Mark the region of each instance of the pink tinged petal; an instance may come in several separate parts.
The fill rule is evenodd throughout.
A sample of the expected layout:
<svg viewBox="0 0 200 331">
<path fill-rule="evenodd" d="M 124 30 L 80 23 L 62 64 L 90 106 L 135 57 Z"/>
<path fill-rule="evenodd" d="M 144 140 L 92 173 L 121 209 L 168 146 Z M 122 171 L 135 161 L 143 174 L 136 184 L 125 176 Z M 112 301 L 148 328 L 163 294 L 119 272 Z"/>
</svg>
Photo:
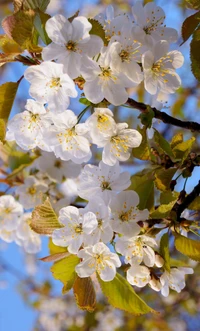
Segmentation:
<svg viewBox="0 0 200 331">
<path fill-rule="evenodd" d="M 153 267 L 153 266 L 155 263 L 155 253 L 151 247 L 147 246 L 145 247 L 143 247 L 144 255 L 143 259 L 146 266 L 147 265 L 149 267 Z"/>
<path fill-rule="evenodd" d="M 71 39 L 72 30 L 72 26 L 68 19 L 66 18 L 62 15 L 55 15 L 54 17 L 50 18 L 47 22 L 45 27 L 48 35 L 53 42 L 59 45 L 64 45 L 68 42 L 67 41 Z"/>
<path fill-rule="evenodd" d="M 82 224 L 84 233 L 89 234 L 91 234 L 96 228 L 98 224 L 96 217 L 96 215 L 95 214 L 91 212 L 86 212 L 88 213 L 84 214 L 83 218 L 83 222 Z"/>
<path fill-rule="evenodd" d="M 114 278 L 116 274 L 116 269 L 114 265 L 110 262 L 106 261 L 105 263 L 106 263 L 104 267 L 100 268 L 100 270 L 98 272 L 101 279 L 106 282 L 108 281 L 112 281 Z"/>
<path fill-rule="evenodd" d="M 76 266 L 75 270 L 79 277 L 82 278 L 88 277 L 92 275 L 95 271 L 96 267 L 96 263 L 95 259 L 91 258 L 89 258 L 84 261 L 83 261 Z"/>
</svg>

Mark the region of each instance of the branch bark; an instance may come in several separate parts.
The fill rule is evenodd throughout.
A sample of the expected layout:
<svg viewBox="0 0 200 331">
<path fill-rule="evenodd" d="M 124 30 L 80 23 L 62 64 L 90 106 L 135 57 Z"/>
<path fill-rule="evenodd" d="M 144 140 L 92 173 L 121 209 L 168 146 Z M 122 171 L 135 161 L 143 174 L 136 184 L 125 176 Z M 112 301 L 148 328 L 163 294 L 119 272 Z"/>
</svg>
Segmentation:
<svg viewBox="0 0 200 331">
<path fill-rule="evenodd" d="M 158 119 L 167 124 L 171 124 L 171 125 L 186 129 L 192 131 L 200 132 L 200 124 L 196 122 L 188 121 L 183 121 L 173 117 L 164 112 L 158 110 L 154 107 L 152 107 L 152 111 L 153 109 L 155 116 L 153 116 L 157 119 Z M 125 105 L 128 105 L 140 111 L 141 112 L 147 112 L 148 110 L 147 105 L 143 103 L 139 102 L 136 101 L 130 98 L 129 97 Z"/>
</svg>

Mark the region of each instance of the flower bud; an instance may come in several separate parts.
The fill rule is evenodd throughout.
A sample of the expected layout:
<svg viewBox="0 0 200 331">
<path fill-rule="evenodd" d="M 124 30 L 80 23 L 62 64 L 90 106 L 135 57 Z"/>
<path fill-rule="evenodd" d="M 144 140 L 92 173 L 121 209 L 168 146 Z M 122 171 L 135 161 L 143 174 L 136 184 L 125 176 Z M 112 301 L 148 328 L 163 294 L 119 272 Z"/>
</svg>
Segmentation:
<svg viewBox="0 0 200 331">
<path fill-rule="evenodd" d="M 157 278 L 153 275 L 150 277 L 152 277 L 150 281 L 149 282 L 150 287 L 154 290 L 158 292 L 159 291 L 160 291 L 162 286 L 159 279 Z"/>
<path fill-rule="evenodd" d="M 155 257 L 155 265 L 160 268 L 161 267 L 164 265 L 164 259 L 158 254 L 156 254 Z"/>
</svg>

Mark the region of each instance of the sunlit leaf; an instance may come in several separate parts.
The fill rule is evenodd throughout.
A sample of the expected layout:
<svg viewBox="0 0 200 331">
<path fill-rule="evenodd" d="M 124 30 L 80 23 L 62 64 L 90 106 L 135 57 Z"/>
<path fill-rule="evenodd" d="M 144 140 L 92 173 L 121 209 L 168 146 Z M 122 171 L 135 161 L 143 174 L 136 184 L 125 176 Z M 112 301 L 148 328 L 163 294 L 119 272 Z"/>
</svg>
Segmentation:
<svg viewBox="0 0 200 331">
<path fill-rule="evenodd" d="M 183 254 L 196 261 L 199 261 L 200 263 L 200 241 L 195 241 L 197 240 L 190 239 L 177 233 L 175 235 L 175 246 L 178 251 Z"/>
<path fill-rule="evenodd" d="M 149 160 L 150 156 L 150 148 L 148 142 L 146 130 L 146 127 L 140 128 L 141 127 L 137 127 L 137 129 L 140 133 L 142 136 L 142 141 L 139 147 L 135 148 L 132 149 L 132 155 L 137 158 L 143 160 Z"/>
<path fill-rule="evenodd" d="M 89 18 L 88 20 L 92 26 L 92 29 L 88 32 L 92 35 L 95 35 L 100 37 L 104 42 L 104 44 L 107 44 L 107 41 L 105 37 L 105 32 L 102 26 L 97 20 L 93 19 L 91 19 Z"/>
<path fill-rule="evenodd" d="M 73 288 L 74 293 L 78 307 L 81 309 L 86 310 L 90 312 L 94 311 L 96 304 L 96 295 L 92 281 L 90 277 L 84 278 L 77 277 L 74 283 Z"/>
<path fill-rule="evenodd" d="M 163 268 L 167 270 L 169 273 L 170 271 L 170 262 L 169 245 L 169 237 L 168 233 L 165 233 L 162 237 L 160 241 L 160 254 L 163 258 L 165 261 Z"/>
<path fill-rule="evenodd" d="M 165 191 L 170 189 L 170 183 L 173 177 L 177 170 L 177 168 L 171 168 L 167 169 L 161 168 L 155 171 L 155 184 L 158 189 L 162 191 Z"/>
<path fill-rule="evenodd" d="M 172 149 L 172 150 L 179 144 L 183 142 L 183 134 L 181 133 L 177 133 L 172 139 L 170 144 Z"/>
<path fill-rule="evenodd" d="M 189 38 L 194 32 L 198 26 L 200 22 L 200 11 L 186 18 L 184 22 L 183 21 L 182 30 L 182 37 L 184 42 L 188 40 Z"/>
<path fill-rule="evenodd" d="M 155 129 L 154 128 L 155 133 L 154 131 L 154 138 L 156 145 L 157 143 L 158 148 L 159 148 L 171 158 L 173 159 L 174 157 L 174 153 L 173 155 L 172 149 L 168 141 Z"/>
<path fill-rule="evenodd" d="M 199 53 L 200 45 L 200 29 L 198 30 L 196 30 L 193 35 L 193 38 L 190 45 L 190 51 L 191 65 L 192 71 L 197 80 L 199 80 L 200 82 L 200 51 Z"/>
<path fill-rule="evenodd" d="M 41 11 L 45 11 L 47 7 L 50 2 L 50 0 L 13 0 L 15 12 L 21 10 L 19 9 L 26 10 L 31 9 L 35 9 L 39 8 Z"/>
<path fill-rule="evenodd" d="M 140 198 L 140 202 L 138 207 L 142 210 L 146 208 L 149 210 L 151 210 L 154 205 L 154 177 L 151 172 L 150 174 L 142 175 L 140 176 L 137 174 L 131 177 L 131 183 L 132 181 L 131 188 L 131 189 L 135 190 L 138 194 Z"/>
<path fill-rule="evenodd" d="M 47 45 L 51 43 L 51 39 L 48 36 L 46 32 L 45 27 L 46 22 L 50 19 L 51 16 L 47 14 L 42 12 L 43 11 L 38 10 L 36 13 L 34 20 L 34 26 L 43 42 Z"/>
<path fill-rule="evenodd" d="M 200 196 L 196 197 L 193 201 L 188 207 L 188 209 L 193 210 L 200 211 Z"/>
<path fill-rule="evenodd" d="M 169 216 L 174 204 L 174 201 L 173 201 L 168 204 L 164 204 L 160 205 L 157 209 L 150 214 L 151 218 L 154 219 L 158 219 L 165 218 Z"/>
</svg>

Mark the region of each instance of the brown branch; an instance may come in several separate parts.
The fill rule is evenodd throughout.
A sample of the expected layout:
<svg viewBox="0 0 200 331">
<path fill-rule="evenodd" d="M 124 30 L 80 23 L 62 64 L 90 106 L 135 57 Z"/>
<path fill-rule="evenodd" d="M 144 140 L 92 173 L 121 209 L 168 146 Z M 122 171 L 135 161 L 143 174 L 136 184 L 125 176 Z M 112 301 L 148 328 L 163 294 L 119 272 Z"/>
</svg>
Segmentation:
<svg viewBox="0 0 200 331">
<path fill-rule="evenodd" d="M 167 124 L 171 124 L 171 125 L 179 127 L 192 131 L 200 132 L 200 124 L 196 122 L 187 121 L 183 121 L 173 117 L 164 112 L 160 111 L 153 107 L 152 109 L 155 115 L 154 117 L 157 119 L 158 119 Z M 125 105 L 128 105 L 140 111 L 141 112 L 147 112 L 148 110 L 148 106 L 143 103 L 139 102 L 136 101 L 130 98 L 129 97 Z"/>
</svg>

